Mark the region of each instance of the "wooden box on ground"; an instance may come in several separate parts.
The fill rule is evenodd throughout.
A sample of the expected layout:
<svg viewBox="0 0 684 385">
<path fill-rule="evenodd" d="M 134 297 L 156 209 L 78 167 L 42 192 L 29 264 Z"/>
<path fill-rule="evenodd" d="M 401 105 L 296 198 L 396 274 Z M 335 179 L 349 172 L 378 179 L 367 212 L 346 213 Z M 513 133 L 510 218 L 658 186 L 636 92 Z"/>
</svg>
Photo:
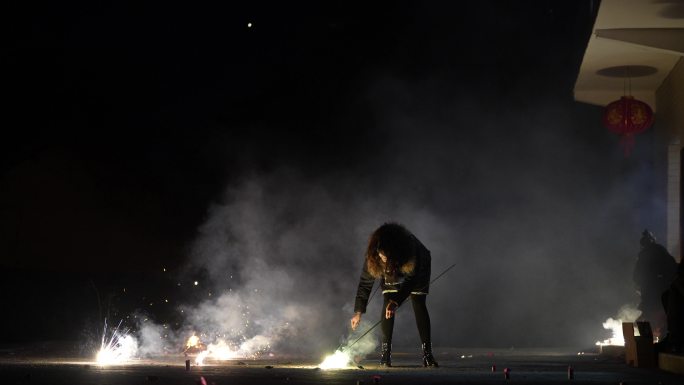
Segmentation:
<svg viewBox="0 0 684 385">
<path fill-rule="evenodd" d="M 656 357 L 653 342 L 653 336 L 652 331 L 648 322 L 623 322 L 622 326 L 625 343 L 625 357 L 626 363 L 630 366 L 644 368 L 652 368 L 656 367 Z M 635 335 L 635 325 L 639 335 Z"/>
</svg>

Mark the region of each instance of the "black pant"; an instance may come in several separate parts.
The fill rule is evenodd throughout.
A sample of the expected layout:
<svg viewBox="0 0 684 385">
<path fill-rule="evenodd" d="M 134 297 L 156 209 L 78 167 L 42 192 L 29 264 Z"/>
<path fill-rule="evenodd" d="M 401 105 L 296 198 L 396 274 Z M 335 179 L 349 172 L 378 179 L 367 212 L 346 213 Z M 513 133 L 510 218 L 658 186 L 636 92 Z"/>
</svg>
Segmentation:
<svg viewBox="0 0 684 385">
<path fill-rule="evenodd" d="M 431 341 L 431 332 L 430 319 L 426 304 L 426 299 L 427 295 L 417 295 L 411 294 L 410 296 L 418 330 L 420 336 L 421 342 L 429 344 Z M 389 302 L 389 295 L 384 293 L 384 303 L 382 309 L 381 319 L 382 341 L 384 343 L 391 343 L 392 339 L 393 329 L 396 313 L 392 318 L 388 319 L 385 318 L 385 311 Z"/>
<path fill-rule="evenodd" d="M 684 296 L 674 288 L 671 288 L 663 293 L 662 298 L 663 303 L 667 317 L 667 321 L 668 335 L 671 343 L 676 346 L 682 348 L 684 347 Z"/>
</svg>

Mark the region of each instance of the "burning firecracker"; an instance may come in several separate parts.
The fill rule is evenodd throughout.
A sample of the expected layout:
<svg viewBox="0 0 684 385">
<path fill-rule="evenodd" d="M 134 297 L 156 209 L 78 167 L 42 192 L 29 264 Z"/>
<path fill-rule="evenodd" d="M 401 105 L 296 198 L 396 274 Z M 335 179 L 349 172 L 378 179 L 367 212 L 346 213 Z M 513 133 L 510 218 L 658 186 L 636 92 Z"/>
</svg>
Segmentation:
<svg viewBox="0 0 684 385">
<path fill-rule="evenodd" d="M 337 350 L 334 354 L 326 356 L 322 363 L 318 365 L 320 369 L 342 369 L 352 367 L 352 359 L 348 354 L 341 350 Z"/>
<path fill-rule="evenodd" d="M 189 337 L 186 343 L 185 348 L 183 352 L 193 354 L 200 353 L 206 350 L 206 346 L 202 343 L 197 335 L 194 334 L 190 337 Z"/>
<path fill-rule="evenodd" d="M 107 338 L 107 324 L 105 319 L 104 329 L 102 338 L 101 347 L 96 357 L 96 361 L 101 365 L 109 365 L 122 364 L 134 358 L 137 352 L 138 346 L 136 339 L 131 335 L 127 329 L 121 329 L 121 321 L 112 332 L 109 338 Z"/>
</svg>

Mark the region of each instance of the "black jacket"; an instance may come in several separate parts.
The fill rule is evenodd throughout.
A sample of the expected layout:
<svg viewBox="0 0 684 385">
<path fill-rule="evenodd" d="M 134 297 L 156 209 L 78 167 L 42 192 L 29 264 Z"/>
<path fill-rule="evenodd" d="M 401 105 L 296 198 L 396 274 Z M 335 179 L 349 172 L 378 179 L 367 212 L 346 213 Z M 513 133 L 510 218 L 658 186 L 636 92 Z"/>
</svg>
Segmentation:
<svg viewBox="0 0 684 385">
<path fill-rule="evenodd" d="M 411 294 L 428 294 L 430 281 L 431 269 L 431 255 L 429 250 L 414 236 L 412 236 L 414 249 L 414 261 L 415 265 L 412 271 L 406 274 L 400 272 L 398 282 L 394 282 L 385 275 L 380 277 L 383 293 L 387 293 L 391 299 L 400 304 Z M 363 269 L 359 281 L 355 303 L 355 312 L 365 313 L 371 291 L 376 278 L 371 275 L 368 270 L 367 263 L 364 262 Z"/>
<path fill-rule="evenodd" d="M 660 293 L 668 288 L 668 287 L 673 280 L 678 268 L 677 262 L 662 245 L 655 243 L 645 245 L 639 253 L 633 274 L 633 279 L 638 289 L 643 293 L 656 293 L 654 298 L 658 298 Z"/>
</svg>

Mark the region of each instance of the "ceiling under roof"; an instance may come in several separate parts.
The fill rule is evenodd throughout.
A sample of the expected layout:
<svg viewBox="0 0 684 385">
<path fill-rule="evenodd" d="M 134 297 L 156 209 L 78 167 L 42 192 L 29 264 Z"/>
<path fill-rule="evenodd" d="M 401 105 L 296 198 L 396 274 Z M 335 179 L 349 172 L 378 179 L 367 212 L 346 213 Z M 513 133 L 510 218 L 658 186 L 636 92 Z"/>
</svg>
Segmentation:
<svg viewBox="0 0 684 385">
<path fill-rule="evenodd" d="M 600 7 L 575 85 L 575 99 L 579 101 L 603 106 L 628 93 L 646 102 L 655 109 L 655 92 L 660 85 L 684 54 L 684 0 L 603 0 Z"/>
</svg>

